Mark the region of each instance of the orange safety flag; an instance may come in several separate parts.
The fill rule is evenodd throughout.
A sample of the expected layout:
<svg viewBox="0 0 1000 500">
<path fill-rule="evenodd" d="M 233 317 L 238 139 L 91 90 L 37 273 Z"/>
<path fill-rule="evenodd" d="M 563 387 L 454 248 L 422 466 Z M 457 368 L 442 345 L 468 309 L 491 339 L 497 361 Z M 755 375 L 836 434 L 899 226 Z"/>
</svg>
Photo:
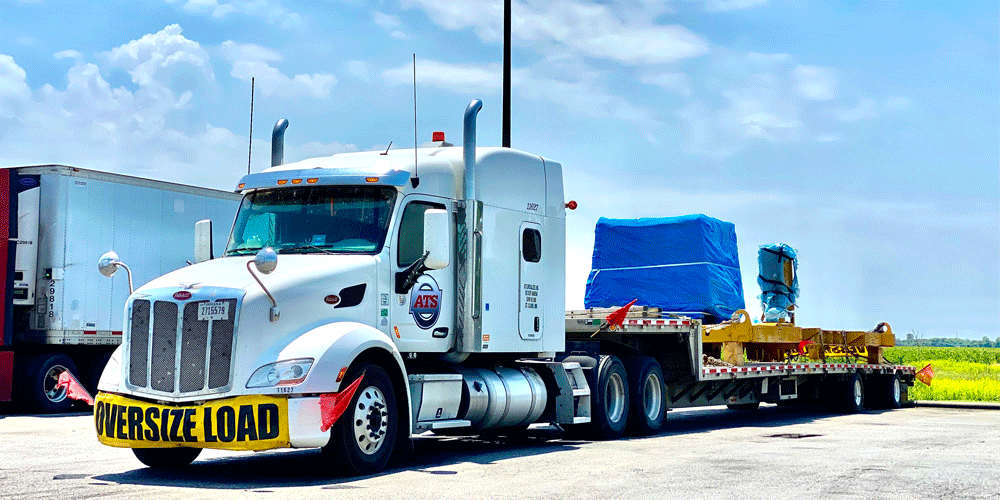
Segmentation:
<svg viewBox="0 0 1000 500">
<path fill-rule="evenodd" d="M 931 381 L 934 376 L 934 372 L 930 363 L 916 373 L 916 378 L 921 382 L 929 386 L 931 385 Z"/>
<path fill-rule="evenodd" d="M 619 327 L 619 328 L 623 326 L 623 322 L 630 308 L 638 299 L 633 299 L 633 300 L 621 308 L 609 314 L 606 318 L 607 323 L 610 325 L 615 325 Z"/>
<path fill-rule="evenodd" d="M 59 377 L 55 389 L 66 388 L 67 396 L 72 399 L 83 401 L 92 406 L 96 403 L 93 398 L 89 393 L 72 374 L 69 370 L 64 370 Z"/>
<path fill-rule="evenodd" d="M 365 374 L 364 371 L 355 381 L 343 390 L 337 393 L 327 394 L 321 394 L 320 399 L 321 418 L 322 420 L 320 430 L 324 432 L 328 431 L 341 415 L 345 412 L 349 405 Z"/>
</svg>

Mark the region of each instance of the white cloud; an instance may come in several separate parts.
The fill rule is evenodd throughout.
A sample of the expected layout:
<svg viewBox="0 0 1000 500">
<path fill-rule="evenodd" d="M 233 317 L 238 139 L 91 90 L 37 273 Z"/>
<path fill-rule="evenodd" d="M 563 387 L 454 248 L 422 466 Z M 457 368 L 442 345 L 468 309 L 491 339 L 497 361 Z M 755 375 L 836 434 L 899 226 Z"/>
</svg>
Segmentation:
<svg viewBox="0 0 1000 500">
<path fill-rule="evenodd" d="M 792 75 L 798 95 L 806 99 L 815 100 L 830 100 L 836 97 L 836 78 L 833 69 L 824 67 L 804 65 L 797 65 L 792 72 Z"/>
<path fill-rule="evenodd" d="M 115 48 L 106 54 L 111 64 L 124 69 L 130 74 L 133 82 L 141 86 L 149 86 L 157 84 L 173 88 L 190 88 L 214 79 L 209 54 L 196 42 L 185 38 L 179 25 L 173 24 L 167 26 L 157 33 L 147 34 L 142 37 Z"/>
<path fill-rule="evenodd" d="M 213 18 L 220 19 L 234 13 L 260 18 L 270 24 L 279 26 L 288 29 L 294 29 L 301 28 L 304 23 L 301 16 L 297 13 L 287 11 L 275 2 L 264 0 L 234 0 L 227 2 L 216 0 L 165 0 L 170 4 L 179 4 L 183 1 L 181 8 L 192 14 L 207 15 Z"/>
<path fill-rule="evenodd" d="M 348 61 L 345 65 L 345 71 L 361 81 L 368 82 L 372 80 L 371 70 L 369 64 L 364 61 L 358 61 Z"/>
<path fill-rule="evenodd" d="M 222 55 L 234 65 L 230 76 L 245 82 L 250 82 L 253 77 L 256 85 L 264 96 L 278 95 L 283 96 L 306 96 L 319 99 L 324 99 L 329 97 L 333 88 L 337 83 L 337 79 L 334 75 L 325 73 L 299 74 L 289 77 L 268 63 L 281 61 L 283 56 L 271 49 L 253 44 L 239 44 L 232 41 L 225 41 L 221 47 Z"/>
<path fill-rule="evenodd" d="M 544 51 L 544 45 L 552 44 L 571 49 L 589 57 L 616 61 L 630 65 L 669 63 L 701 55 L 709 52 L 709 45 L 704 39 L 680 25 L 663 25 L 655 22 L 655 16 L 648 10 L 629 9 L 626 17 L 611 9 L 622 11 L 621 7 L 571 1 L 557 2 L 520 2 L 513 8 L 512 37 L 516 40 L 541 43 L 537 50 Z M 501 39 L 503 17 L 501 4 L 494 2 L 468 2 L 461 0 L 403 0 L 403 7 L 417 6 L 427 12 L 433 22 L 448 30 L 473 29 L 482 40 L 492 42 Z M 644 17 L 635 16 L 637 12 L 645 13 Z"/>
<path fill-rule="evenodd" d="M 75 50 L 65 50 L 56 53 L 52 56 L 57 60 L 68 59 L 74 59 L 79 60 L 83 58 L 82 54 Z"/>
<path fill-rule="evenodd" d="M 26 82 L 26 72 L 8 55 L 0 54 L 0 118 L 12 118 L 18 114 L 31 96 L 31 92 Z"/>
<path fill-rule="evenodd" d="M 410 38 L 399 28 L 403 25 L 399 17 L 378 11 L 374 11 L 373 16 L 374 22 L 394 38 L 404 40 Z"/>
<path fill-rule="evenodd" d="M 640 77 L 640 82 L 658 86 L 673 93 L 683 96 L 692 96 L 692 91 L 689 77 L 686 74 L 678 72 L 669 72 L 665 73 L 650 74 Z"/>
<path fill-rule="evenodd" d="M 705 0 L 705 9 L 710 12 L 738 10 L 756 7 L 764 5 L 768 3 L 768 0 Z"/>
</svg>

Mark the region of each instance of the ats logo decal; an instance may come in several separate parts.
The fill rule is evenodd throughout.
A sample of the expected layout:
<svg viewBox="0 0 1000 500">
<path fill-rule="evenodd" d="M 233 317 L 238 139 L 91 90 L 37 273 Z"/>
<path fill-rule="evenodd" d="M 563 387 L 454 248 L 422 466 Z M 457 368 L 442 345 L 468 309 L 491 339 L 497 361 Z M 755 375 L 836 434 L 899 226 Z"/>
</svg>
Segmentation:
<svg viewBox="0 0 1000 500">
<path fill-rule="evenodd" d="M 422 329 L 429 329 L 434 325 L 439 317 L 441 306 L 441 297 L 442 293 L 438 285 L 434 279 L 427 275 L 422 275 L 411 289 L 409 311 L 418 327 Z"/>
</svg>

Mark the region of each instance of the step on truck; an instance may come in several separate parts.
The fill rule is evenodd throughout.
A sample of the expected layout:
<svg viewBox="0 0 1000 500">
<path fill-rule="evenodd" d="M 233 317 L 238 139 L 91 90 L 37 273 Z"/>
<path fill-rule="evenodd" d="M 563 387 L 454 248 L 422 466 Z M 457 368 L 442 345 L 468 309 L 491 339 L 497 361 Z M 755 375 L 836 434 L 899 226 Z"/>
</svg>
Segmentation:
<svg viewBox="0 0 1000 500">
<path fill-rule="evenodd" d="M 566 212 L 560 163 L 511 148 L 477 147 L 475 125 L 481 102 L 473 101 L 465 111 L 463 145 L 451 146 L 440 133 L 417 149 L 348 153 L 283 164 L 284 119 L 273 130 L 271 167 L 242 178 L 235 189 L 244 196 L 222 256 L 168 273 L 135 290 L 125 305 L 124 342 L 115 352 L 101 378 L 94 413 L 95 430 L 102 444 L 132 449 L 139 460 L 150 467 L 177 468 L 193 462 L 202 449 L 261 450 L 280 448 L 321 448 L 332 469 L 349 475 L 379 472 L 391 456 L 412 450 L 412 437 L 423 433 L 474 434 L 549 422 L 591 439 L 615 439 L 628 430 L 643 435 L 661 430 L 669 408 L 730 403 L 736 408 L 800 398 L 837 399 L 848 409 L 859 409 L 874 392 L 880 401 L 900 405 L 913 378 L 907 368 L 874 363 L 859 364 L 785 360 L 719 367 L 704 365 L 705 330 L 697 319 L 668 317 L 636 320 L 622 313 L 601 320 L 591 310 L 567 316 L 564 309 Z M 746 321 L 732 320 L 727 333 L 709 332 L 727 343 L 775 340 L 748 338 Z M 119 265 L 103 258 L 99 266 L 109 275 Z"/>
<path fill-rule="evenodd" d="M 0 404 L 11 411 L 58 412 L 68 410 L 74 402 L 58 384 L 61 373 L 68 371 L 93 393 L 106 362 L 123 339 L 122 310 L 131 291 L 124 275 L 109 281 L 93 272 L 93 260 L 114 246 L 135 268 L 134 282 L 140 284 L 185 265 L 192 257 L 192 227 L 198 220 L 211 219 L 228 227 L 240 198 L 232 193 L 59 165 L 0 168 L 0 236 L 6 244 L 0 245 L 0 276 L 4 281 L 0 293 Z"/>
</svg>

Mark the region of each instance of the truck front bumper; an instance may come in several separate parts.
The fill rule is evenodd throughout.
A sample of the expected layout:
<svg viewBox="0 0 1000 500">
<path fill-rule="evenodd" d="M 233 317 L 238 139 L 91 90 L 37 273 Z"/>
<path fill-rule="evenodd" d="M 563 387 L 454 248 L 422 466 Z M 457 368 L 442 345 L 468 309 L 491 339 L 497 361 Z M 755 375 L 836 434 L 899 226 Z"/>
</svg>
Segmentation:
<svg viewBox="0 0 1000 500">
<path fill-rule="evenodd" d="M 100 392 L 94 407 L 94 423 L 99 441 L 108 446 L 128 448 L 154 448 L 187 447 L 256 451 L 279 448 L 322 447 L 329 441 L 329 432 L 320 431 L 321 424 L 320 401 L 318 397 L 291 398 L 278 396 L 250 395 L 215 400 L 193 405 L 168 405 L 151 403 L 112 393 Z"/>
</svg>

